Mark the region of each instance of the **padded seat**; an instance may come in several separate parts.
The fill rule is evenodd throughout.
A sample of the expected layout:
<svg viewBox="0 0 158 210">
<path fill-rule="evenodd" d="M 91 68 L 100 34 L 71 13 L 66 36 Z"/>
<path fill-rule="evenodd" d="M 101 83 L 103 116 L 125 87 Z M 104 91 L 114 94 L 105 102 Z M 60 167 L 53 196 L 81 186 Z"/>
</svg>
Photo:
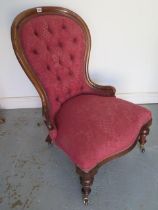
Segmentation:
<svg viewBox="0 0 158 210">
<path fill-rule="evenodd" d="M 64 150 L 73 162 L 80 168 L 84 171 L 87 172 L 94 168 L 95 166 L 103 160 L 112 156 L 116 154 L 126 150 L 135 143 L 139 134 L 140 130 L 151 118 L 151 113 L 146 109 L 138 105 L 113 97 L 106 97 L 95 95 L 80 95 L 66 101 L 62 106 L 56 117 L 58 130 L 58 134 L 55 142 L 58 146 Z M 50 137 L 52 134 L 50 131 Z"/>
</svg>

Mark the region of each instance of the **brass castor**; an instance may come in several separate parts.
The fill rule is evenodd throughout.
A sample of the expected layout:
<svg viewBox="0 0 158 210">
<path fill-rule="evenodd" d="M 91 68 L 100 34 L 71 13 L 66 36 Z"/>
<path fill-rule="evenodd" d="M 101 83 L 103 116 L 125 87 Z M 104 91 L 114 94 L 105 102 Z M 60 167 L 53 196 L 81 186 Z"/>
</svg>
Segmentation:
<svg viewBox="0 0 158 210">
<path fill-rule="evenodd" d="M 83 200 L 84 205 L 87 206 L 89 202 L 88 197 L 84 197 Z"/>
<path fill-rule="evenodd" d="M 141 152 L 144 153 L 145 153 L 145 149 L 144 145 L 141 144 L 140 147 Z"/>
</svg>

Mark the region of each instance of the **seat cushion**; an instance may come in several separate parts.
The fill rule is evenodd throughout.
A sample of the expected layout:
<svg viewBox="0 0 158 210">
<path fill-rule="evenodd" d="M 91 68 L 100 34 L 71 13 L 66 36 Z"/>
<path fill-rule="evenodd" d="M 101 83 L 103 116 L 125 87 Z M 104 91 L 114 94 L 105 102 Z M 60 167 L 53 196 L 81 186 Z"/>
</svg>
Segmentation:
<svg viewBox="0 0 158 210">
<path fill-rule="evenodd" d="M 151 112 L 144 108 L 138 105 L 113 97 L 106 97 L 94 95 L 80 95 L 66 101 L 62 106 L 56 117 L 58 130 L 58 134 L 55 142 L 59 147 L 63 149 L 74 163 L 81 169 L 86 172 L 90 171 L 93 168 L 99 163 L 105 159 L 115 155 L 126 150 L 135 143 L 141 128 L 151 119 Z M 50 131 L 50 137 L 52 134 Z"/>
</svg>

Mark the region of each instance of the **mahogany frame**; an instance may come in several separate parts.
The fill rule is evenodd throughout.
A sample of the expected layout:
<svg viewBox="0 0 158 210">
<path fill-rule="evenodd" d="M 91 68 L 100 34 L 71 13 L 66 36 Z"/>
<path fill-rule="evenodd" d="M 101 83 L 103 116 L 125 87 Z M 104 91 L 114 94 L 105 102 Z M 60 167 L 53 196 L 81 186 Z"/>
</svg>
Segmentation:
<svg viewBox="0 0 158 210">
<path fill-rule="evenodd" d="M 91 80 L 88 72 L 88 68 L 89 58 L 91 46 L 91 39 L 89 30 L 86 24 L 82 18 L 78 15 L 70 10 L 60 7 L 35 7 L 37 8 L 32 8 L 24 11 L 17 16 L 14 20 L 12 24 L 11 30 L 11 34 L 12 44 L 17 58 L 23 69 L 28 77 L 32 82 L 39 94 L 42 102 L 42 111 L 45 122 L 49 130 L 53 129 L 55 125 L 52 125 L 49 116 L 49 102 L 46 93 L 41 84 L 34 73 L 25 56 L 21 47 L 18 34 L 18 30 L 21 24 L 25 21 L 34 16 L 50 14 L 56 14 L 66 16 L 72 19 L 78 23 L 82 29 L 85 35 L 86 41 L 86 47 L 84 59 L 85 59 L 85 79 L 89 86 L 93 88 L 104 92 L 106 96 L 115 96 L 116 91 L 114 87 L 110 86 L 105 86 L 99 85 L 95 83 Z M 79 174 L 82 187 L 82 191 L 84 204 L 88 204 L 88 196 L 91 191 L 91 186 L 93 182 L 94 177 L 97 172 L 98 168 L 107 162 L 113 159 L 121 156 L 127 153 L 132 150 L 138 141 L 140 142 L 142 152 L 144 152 L 144 145 L 146 142 L 146 137 L 149 133 L 149 127 L 151 124 L 152 120 L 142 127 L 138 136 L 134 143 L 126 150 L 106 159 L 98 164 L 97 166 L 90 171 L 86 173 L 76 166 L 76 172 Z M 50 144 L 49 135 L 46 140 Z"/>
</svg>

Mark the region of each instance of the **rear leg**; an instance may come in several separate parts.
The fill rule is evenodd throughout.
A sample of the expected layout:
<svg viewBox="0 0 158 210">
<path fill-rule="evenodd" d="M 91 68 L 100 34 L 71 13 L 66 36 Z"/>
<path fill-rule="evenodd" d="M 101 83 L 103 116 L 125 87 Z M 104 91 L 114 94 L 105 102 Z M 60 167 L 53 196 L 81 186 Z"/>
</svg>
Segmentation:
<svg viewBox="0 0 158 210">
<path fill-rule="evenodd" d="M 140 148 L 141 152 L 145 153 L 143 152 L 145 152 L 145 147 L 144 146 L 147 141 L 146 140 L 147 135 L 148 135 L 150 130 L 149 127 L 148 128 L 147 126 L 143 128 L 140 133 L 139 138 Z"/>
<path fill-rule="evenodd" d="M 49 135 L 48 135 L 45 141 L 50 145 L 51 143 L 52 145 L 52 141 Z"/>
</svg>

